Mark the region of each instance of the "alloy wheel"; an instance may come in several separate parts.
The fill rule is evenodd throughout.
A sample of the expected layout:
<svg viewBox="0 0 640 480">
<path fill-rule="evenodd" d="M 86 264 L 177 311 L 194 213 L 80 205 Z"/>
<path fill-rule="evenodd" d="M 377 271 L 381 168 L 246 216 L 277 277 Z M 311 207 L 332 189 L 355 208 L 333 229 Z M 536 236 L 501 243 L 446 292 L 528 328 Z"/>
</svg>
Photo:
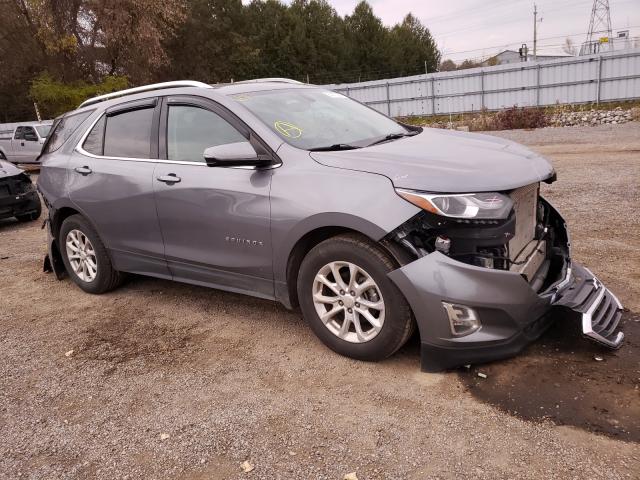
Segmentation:
<svg viewBox="0 0 640 480">
<path fill-rule="evenodd" d="M 351 343 L 362 343 L 370 341 L 378 335 L 383 327 L 385 316 L 385 306 L 381 291 L 372 277 L 362 268 L 352 263 L 344 261 L 334 261 L 321 268 L 316 275 L 313 284 L 313 300 L 316 311 L 320 319 L 327 329 L 341 339 Z"/>
<path fill-rule="evenodd" d="M 66 242 L 66 251 L 69 262 L 75 274 L 82 280 L 86 282 L 91 282 L 96 278 L 97 272 L 97 263 L 96 254 L 93 246 L 87 236 L 79 230 L 75 229 L 67 233 Z"/>
</svg>

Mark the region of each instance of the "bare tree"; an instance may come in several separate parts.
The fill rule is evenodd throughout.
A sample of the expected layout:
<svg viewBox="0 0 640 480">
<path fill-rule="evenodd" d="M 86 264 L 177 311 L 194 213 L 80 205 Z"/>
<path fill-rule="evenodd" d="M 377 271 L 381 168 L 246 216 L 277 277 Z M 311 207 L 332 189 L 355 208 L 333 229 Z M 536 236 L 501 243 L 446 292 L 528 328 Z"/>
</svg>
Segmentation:
<svg viewBox="0 0 640 480">
<path fill-rule="evenodd" d="M 457 66 L 452 60 L 448 59 L 441 62 L 438 69 L 440 71 L 452 71 L 456 70 Z"/>
<path fill-rule="evenodd" d="M 570 37 L 567 37 L 563 46 L 562 49 L 565 53 L 572 56 L 576 56 L 577 54 L 577 49 Z"/>
</svg>

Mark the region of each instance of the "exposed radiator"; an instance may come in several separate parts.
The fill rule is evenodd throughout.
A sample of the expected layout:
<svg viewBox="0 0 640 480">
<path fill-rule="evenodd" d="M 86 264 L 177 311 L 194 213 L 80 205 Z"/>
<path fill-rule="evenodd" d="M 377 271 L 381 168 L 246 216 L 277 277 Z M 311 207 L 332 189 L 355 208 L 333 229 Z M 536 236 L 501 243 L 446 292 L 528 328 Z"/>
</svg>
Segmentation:
<svg viewBox="0 0 640 480">
<path fill-rule="evenodd" d="M 514 208 L 516 216 L 516 222 L 515 235 L 509 242 L 510 260 L 516 260 L 525 247 L 534 239 L 535 233 L 537 204 L 539 184 L 535 183 L 515 190 L 509 195 L 514 203 Z"/>
<path fill-rule="evenodd" d="M 517 189 L 512 192 L 510 196 L 514 203 L 514 207 L 516 218 L 515 236 L 509 241 L 509 257 L 511 261 L 520 262 L 528 258 L 530 259 L 526 263 L 518 265 L 513 264 L 510 270 L 522 273 L 530 280 L 543 262 L 546 254 L 545 247 L 546 246 L 543 242 L 536 250 L 537 241 L 534 241 L 537 217 L 537 207 L 539 191 L 539 184 L 535 183 Z"/>
</svg>

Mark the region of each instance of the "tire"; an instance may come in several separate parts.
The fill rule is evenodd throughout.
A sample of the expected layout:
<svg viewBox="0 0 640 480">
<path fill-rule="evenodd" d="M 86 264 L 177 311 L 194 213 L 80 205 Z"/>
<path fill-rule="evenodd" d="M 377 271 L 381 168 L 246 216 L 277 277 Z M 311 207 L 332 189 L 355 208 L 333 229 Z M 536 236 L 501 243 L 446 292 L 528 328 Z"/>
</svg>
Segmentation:
<svg viewBox="0 0 640 480">
<path fill-rule="evenodd" d="M 413 332 L 415 323 L 411 310 L 405 298 L 386 274 L 399 267 L 380 246 L 357 234 L 346 234 L 327 239 L 308 252 L 301 264 L 297 287 L 298 299 L 305 319 L 310 327 L 323 343 L 335 352 L 358 360 L 379 361 L 391 355 L 404 345 Z M 340 286 L 352 287 L 354 295 Z M 335 272 L 341 277 L 342 283 L 336 279 Z M 354 284 L 349 284 L 352 276 L 356 279 Z M 348 325 L 344 327 L 348 317 Z"/>
<path fill-rule="evenodd" d="M 89 222 L 80 215 L 72 215 L 64 220 L 60 229 L 59 238 L 60 252 L 67 272 L 72 280 L 83 290 L 88 293 L 97 294 L 105 293 L 114 289 L 121 284 L 124 278 L 122 274 L 114 269 L 105 247 L 99 236 Z M 69 258 L 69 254 L 74 254 L 74 246 L 78 256 L 83 254 L 85 261 L 81 258 Z"/>
<path fill-rule="evenodd" d="M 37 220 L 41 215 L 42 211 L 42 207 L 40 202 L 38 198 L 38 204 L 37 209 L 33 212 L 26 214 L 20 215 L 16 215 L 17 220 L 21 222 L 28 222 Z"/>
<path fill-rule="evenodd" d="M 3 152 L 0 151 L 0 160 L 7 160 L 6 157 Z"/>
</svg>

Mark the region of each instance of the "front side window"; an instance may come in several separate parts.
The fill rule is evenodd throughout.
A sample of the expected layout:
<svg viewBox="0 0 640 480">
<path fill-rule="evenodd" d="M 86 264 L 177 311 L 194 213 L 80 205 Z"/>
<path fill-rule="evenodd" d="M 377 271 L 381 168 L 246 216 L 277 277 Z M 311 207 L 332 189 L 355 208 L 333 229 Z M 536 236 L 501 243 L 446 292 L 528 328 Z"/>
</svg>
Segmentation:
<svg viewBox="0 0 640 480">
<path fill-rule="evenodd" d="M 141 108 L 143 109 L 131 110 L 107 116 L 105 129 L 103 151 L 104 156 L 132 158 L 150 158 L 152 123 L 154 108 Z"/>
<path fill-rule="evenodd" d="M 395 121 L 343 95 L 332 91 L 317 88 L 291 89 L 251 92 L 231 97 L 252 112 L 287 143 L 302 149 L 316 149 L 339 144 L 364 146 L 389 135 L 405 135 L 408 131 Z"/>
<path fill-rule="evenodd" d="M 214 112 L 195 106 L 169 106 L 167 126 L 167 151 L 169 160 L 183 161 L 204 162 L 204 151 L 209 147 L 226 144 L 246 141 L 245 137 L 225 120 Z"/>
<path fill-rule="evenodd" d="M 55 121 L 47 138 L 47 141 L 43 148 L 43 154 L 52 152 L 58 150 L 85 120 L 90 116 L 93 111 L 87 111 L 79 113 L 64 116 Z"/>
<path fill-rule="evenodd" d="M 37 141 L 38 137 L 33 127 L 24 127 L 23 133 L 25 141 Z"/>
</svg>

